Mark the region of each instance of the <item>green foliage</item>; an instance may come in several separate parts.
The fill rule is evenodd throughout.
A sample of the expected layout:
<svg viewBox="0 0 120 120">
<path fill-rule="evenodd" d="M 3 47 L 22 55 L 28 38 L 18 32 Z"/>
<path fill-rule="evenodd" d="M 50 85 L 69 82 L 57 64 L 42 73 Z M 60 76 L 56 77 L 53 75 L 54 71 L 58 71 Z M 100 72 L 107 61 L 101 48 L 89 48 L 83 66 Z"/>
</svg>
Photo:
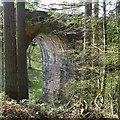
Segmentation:
<svg viewBox="0 0 120 120">
<path fill-rule="evenodd" d="M 42 89 L 41 76 L 42 72 L 41 74 L 39 70 L 38 71 L 34 69 L 32 69 L 28 70 L 28 71 L 30 83 L 29 81 L 29 91 L 30 97 L 29 95 L 30 99 L 36 99 L 40 97 L 41 95 Z"/>
<path fill-rule="evenodd" d="M 101 18 L 97 21 L 98 23 L 92 23 L 91 26 L 93 27 L 92 30 L 86 22 L 86 27 L 89 32 L 89 28 L 92 32 L 96 24 L 98 25 L 98 27 L 97 31 L 93 31 L 99 36 L 93 41 L 88 41 L 88 39 L 86 39 L 85 47 L 85 51 L 83 51 L 83 46 L 81 47 L 84 43 L 83 41 L 80 41 L 80 43 L 75 43 L 80 47 L 76 47 L 71 53 L 73 53 L 74 59 L 73 67 L 75 71 L 77 76 L 72 80 L 65 85 L 65 96 L 68 101 L 70 100 L 74 92 L 75 92 L 75 94 L 72 98 L 71 103 L 75 103 L 81 99 L 86 100 L 89 105 L 90 106 L 94 106 L 94 109 L 96 109 L 100 111 L 105 115 L 116 114 L 117 110 L 117 101 L 118 95 L 116 91 L 118 91 L 118 81 L 119 67 L 120 65 L 118 61 L 119 61 L 119 57 L 118 36 L 118 29 L 119 29 L 116 22 L 115 16 L 111 16 L 107 18 L 107 39 L 104 44 L 104 37 L 103 22 L 102 24 L 103 18 Z M 69 25 L 72 24 L 78 23 L 84 19 L 85 18 L 75 17 L 77 16 L 73 17 L 73 16 L 67 21 Z M 90 17 L 88 21 L 92 20 L 95 18 Z M 105 97 L 104 99 L 103 93 L 104 91 Z M 84 23 L 80 26 L 84 26 Z M 90 44 L 86 43 L 89 42 Z M 105 89 L 104 87 L 105 84 Z"/>
<path fill-rule="evenodd" d="M 97 90 L 96 81 L 84 80 L 71 80 L 70 82 L 65 85 L 65 95 L 68 100 L 69 100 L 73 93 L 74 91 L 75 93 L 75 94 L 73 98 L 72 97 L 72 101 L 74 104 L 77 100 L 81 99 L 85 100 L 89 103 L 92 103 L 95 98 L 97 94 Z"/>
<path fill-rule="evenodd" d="M 66 25 L 75 24 L 81 24 L 82 20 L 83 22 L 83 17 L 80 15 L 75 15 L 71 16 L 68 18 L 66 23 L 68 24 Z"/>
<path fill-rule="evenodd" d="M 49 10 L 48 12 L 48 16 L 49 15 L 54 18 L 58 18 L 59 17 L 59 13 L 52 11 L 54 10 Z"/>
<path fill-rule="evenodd" d="M 95 23 L 95 19 L 94 17 L 88 18 L 88 23 L 85 23 L 89 26 L 86 26 L 87 30 L 88 31 L 93 31 L 96 24 L 98 24 L 98 30 L 93 32 L 95 32 L 98 36 L 98 37 L 94 42 L 94 46 L 91 45 L 93 41 L 87 41 L 87 38 L 86 40 L 86 45 L 85 52 L 83 51 L 83 47 L 84 41 L 82 40 L 75 41 L 75 45 L 79 46 L 75 48 L 74 49 L 74 50 L 69 51 L 68 50 L 69 54 L 73 55 L 74 59 L 73 67 L 75 71 L 77 76 L 70 81 L 65 84 L 64 89 L 64 96 L 69 105 L 75 104 L 77 102 L 81 99 L 84 101 L 86 101 L 88 105 L 96 110 L 100 111 L 104 114 L 108 115 L 109 113 L 110 115 L 113 108 L 113 113 L 115 114 L 117 110 L 117 97 L 118 95 L 116 91 L 118 88 L 117 81 L 118 83 L 118 71 L 119 67 L 118 58 L 119 54 L 118 49 L 119 51 L 118 44 L 118 33 L 117 35 L 118 30 L 114 15 L 107 18 L 107 40 L 104 46 L 103 42 L 104 44 L 104 37 L 103 32 L 104 34 L 103 25 L 103 20 L 102 16 L 97 22 L 99 23 Z M 42 57 L 38 55 L 38 49 L 36 45 L 35 48 L 32 53 L 31 55 L 32 63 L 32 68 L 35 68 L 29 70 L 30 86 L 30 98 L 35 98 L 40 95 L 41 89 L 38 87 L 42 87 L 41 82 L 39 85 L 38 79 L 43 76 L 40 73 L 42 68 L 37 59 Z M 75 28 L 85 27 L 84 26 L 84 17 L 82 16 L 72 15 L 74 16 L 70 16 L 65 20 L 59 20 L 59 24 L 58 25 L 65 30 L 71 30 L 75 31 L 79 30 Z M 52 98 L 51 97 L 52 104 L 49 105 L 52 105 L 48 107 L 43 106 L 48 109 L 49 108 L 54 107 L 54 111 L 56 108 L 55 102 L 60 104 L 60 101 L 56 99 Z M 53 12 L 55 11 L 50 10 L 48 14 L 52 17 L 56 19 L 60 16 L 60 14 Z M 105 99 L 104 101 L 103 92 L 104 80 L 106 80 L 105 93 Z M 90 26 L 94 27 L 89 30 L 90 24 L 90 20 L 94 21 Z M 90 42 L 89 45 L 87 42 Z"/>
<path fill-rule="evenodd" d="M 37 0 L 27 0 L 26 3 L 25 8 L 31 10 L 36 10 L 37 8 L 38 3 Z"/>
</svg>

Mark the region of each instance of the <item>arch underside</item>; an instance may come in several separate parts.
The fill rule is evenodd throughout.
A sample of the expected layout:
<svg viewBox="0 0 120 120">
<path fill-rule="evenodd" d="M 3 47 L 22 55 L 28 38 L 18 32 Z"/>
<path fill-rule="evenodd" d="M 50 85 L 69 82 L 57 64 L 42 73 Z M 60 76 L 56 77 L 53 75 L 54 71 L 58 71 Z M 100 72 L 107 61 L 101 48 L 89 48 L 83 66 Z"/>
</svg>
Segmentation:
<svg viewBox="0 0 120 120">
<path fill-rule="evenodd" d="M 43 96 L 53 95 L 58 94 L 59 96 L 59 93 L 63 86 L 65 82 L 69 80 L 72 76 L 73 72 L 71 68 L 71 61 L 67 54 L 66 53 L 67 49 L 66 44 L 61 41 L 57 36 L 50 34 L 44 35 L 46 34 L 41 34 L 37 36 L 37 41 L 40 46 L 42 53 L 42 81 L 43 85 L 42 92 Z"/>
</svg>

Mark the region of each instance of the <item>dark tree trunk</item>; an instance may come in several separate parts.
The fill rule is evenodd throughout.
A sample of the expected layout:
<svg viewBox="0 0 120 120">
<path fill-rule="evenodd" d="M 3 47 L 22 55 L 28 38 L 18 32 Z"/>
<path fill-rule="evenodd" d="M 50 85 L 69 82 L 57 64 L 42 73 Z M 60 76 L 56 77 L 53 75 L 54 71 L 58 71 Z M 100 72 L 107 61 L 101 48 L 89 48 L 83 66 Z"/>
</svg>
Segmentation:
<svg viewBox="0 0 120 120">
<path fill-rule="evenodd" d="M 19 91 L 19 99 L 28 99 L 28 82 L 27 69 L 27 65 L 26 50 L 26 44 L 25 40 L 26 42 L 25 26 L 25 2 L 17 2 L 17 6 L 16 15 L 17 15 L 16 20 L 17 32 L 16 30 L 17 36 L 17 41 L 18 57 L 17 61 L 18 63 L 18 75 Z"/>
<path fill-rule="evenodd" d="M 94 8 L 94 14 L 95 18 L 98 18 L 99 16 L 99 0 L 93 0 L 95 1 Z"/>
<path fill-rule="evenodd" d="M 4 9 L 4 33 L 5 49 L 5 93 L 11 98 L 17 100 L 18 96 L 18 92 L 17 79 L 17 67 L 16 46 L 15 31 L 15 27 L 14 10 L 14 3 L 12 2 L 5 2 L 3 3 Z"/>
<path fill-rule="evenodd" d="M 2 92 L 3 88 L 3 74 L 4 76 L 3 72 L 4 74 L 3 67 L 4 64 L 3 59 L 3 16 L 1 12 L 1 9 L 0 11 L 0 92 Z"/>
<path fill-rule="evenodd" d="M 85 15 L 88 17 L 92 15 L 92 0 L 86 0 L 86 1 L 85 5 L 86 3 L 85 8 Z"/>
<path fill-rule="evenodd" d="M 86 34 L 85 37 L 87 38 L 85 38 L 88 45 L 91 45 L 92 39 L 92 27 L 90 26 L 92 26 L 91 22 L 91 18 L 90 18 L 92 15 L 92 0 L 86 0 L 85 7 L 85 23 L 86 29 L 85 30 Z"/>
<path fill-rule="evenodd" d="M 120 52 L 120 1 L 118 2 L 117 3 L 117 10 L 118 24 L 118 29 L 119 27 L 118 32 L 118 42 L 119 54 Z M 118 86 L 119 86 L 118 93 L 118 115 L 120 120 L 120 72 L 119 74 L 118 77 L 119 75 Z M 120 63 L 120 53 L 119 55 L 119 65 Z M 120 70 L 119 69 L 119 71 L 120 71 Z"/>
</svg>

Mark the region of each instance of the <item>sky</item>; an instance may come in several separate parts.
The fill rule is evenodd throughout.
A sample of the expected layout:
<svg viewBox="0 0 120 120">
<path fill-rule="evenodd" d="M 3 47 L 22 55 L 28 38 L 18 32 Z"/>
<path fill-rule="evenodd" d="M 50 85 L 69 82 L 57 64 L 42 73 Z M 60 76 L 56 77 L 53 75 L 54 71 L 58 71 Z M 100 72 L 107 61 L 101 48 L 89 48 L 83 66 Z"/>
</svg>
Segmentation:
<svg viewBox="0 0 120 120">
<path fill-rule="evenodd" d="M 41 1 L 41 2 L 46 4 L 53 3 L 61 3 L 65 2 L 74 3 L 79 3 L 80 1 L 83 2 L 86 0 L 39 0 L 37 1 Z M 107 0 L 105 1 L 110 1 L 115 2 L 117 0 Z M 99 0 L 101 2 L 104 0 Z M 95 1 L 95 0 L 91 0 L 93 1 Z M 92 1 L 90 0 L 88 0 L 90 1 Z"/>
<path fill-rule="evenodd" d="M 49 5 L 53 3 L 60 4 L 64 3 L 64 2 L 67 2 L 67 3 L 79 3 L 81 1 L 81 2 L 84 2 L 85 0 L 36 0 L 38 2 L 41 4 L 47 5 L 43 7 L 50 7 Z M 0 1 L 11 2 L 11 1 L 13 2 L 14 0 L 0 0 Z M 115 3 L 116 0 L 106 0 L 108 2 L 111 1 Z M 112 5 L 111 6 L 109 4 L 108 9 L 112 9 Z M 79 10 L 78 11 L 80 11 L 83 10 L 83 8 L 79 8 Z M 25 0 L 25 1 L 35 1 L 35 0 Z M 52 7 L 58 8 L 59 6 L 52 6 Z M 19 0 L 20 2 L 24 1 L 24 0 Z M 99 0 L 101 3 L 103 0 Z M 95 0 L 92 0 L 92 1 L 95 1 Z M 117 0 L 118 2 L 119 0 Z M 39 8 L 39 9 L 42 10 Z M 91 0 L 90 0 L 91 1 Z M 1 2 L 0 2 L 1 3 Z"/>
<path fill-rule="evenodd" d="M 49 4 L 49 3 L 57 3 L 58 4 L 61 3 L 65 1 L 65 2 L 69 2 L 69 3 L 77 3 L 79 2 L 82 1 L 82 2 L 86 0 L 37 0 L 39 2 L 41 1 L 42 3 L 44 3 L 44 4 Z M 10 2 L 15 0 L 0 0 L 0 1 Z M 111 0 L 111 1 L 115 2 L 116 0 Z M 19 0 L 21 2 L 25 0 Z M 103 0 L 99 0 L 101 3 Z M 34 0 L 29 0 L 29 1 L 34 1 Z M 91 0 L 88 0 L 91 1 Z M 108 1 L 108 0 L 105 1 Z M 119 0 L 116 1 L 119 1 Z M 93 0 L 94 1 L 94 0 Z M 110 0 L 109 0 L 110 1 Z"/>
<path fill-rule="evenodd" d="M 62 3 L 63 1 L 72 2 L 79 2 L 79 0 L 37 0 L 36 1 L 40 2 L 41 1 L 41 2 L 46 4 L 53 3 Z M 13 2 L 15 0 L 0 0 L 0 1 L 9 2 Z M 18 0 L 20 1 L 18 2 L 23 2 L 24 0 Z M 30 0 L 29 1 L 33 1 L 35 0 Z M 26 0 L 24 1 L 28 1 L 28 0 Z M 83 1 L 84 0 L 82 0 L 82 1 Z"/>
<path fill-rule="evenodd" d="M 57 3 L 57 4 L 65 2 L 73 3 L 77 3 L 81 0 L 42 0 L 42 3 L 46 4 L 53 3 Z"/>
<path fill-rule="evenodd" d="M 64 2 L 71 3 L 80 3 L 80 1 L 83 2 L 85 2 L 85 0 L 42 0 L 40 1 L 41 0 L 37 0 L 41 2 L 39 3 L 42 4 L 48 5 L 48 7 L 50 7 L 49 4 L 54 3 L 59 4 Z M 84 7 L 80 7 L 82 8 L 77 8 L 76 11 L 77 15 L 78 14 L 82 12 L 84 12 Z M 114 9 L 114 5 L 107 5 L 107 11 L 108 9 L 107 13 L 109 13 L 110 10 Z M 116 0 L 106 0 L 106 3 L 109 3 L 111 1 L 113 3 L 115 3 Z M 103 14 L 102 9 L 102 7 L 100 8 L 101 10 L 100 9 L 101 15 Z M 66 13 L 70 13 L 71 14 L 70 10 L 66 10 Z M 51 7 L 57 8 L 60 6 L 53 6 Z M 103 1 L 103 0 L 99 0 L 99 2 L 104 2 Z M 96 0 L 91 0 L 94 1 Z M 100 4 L 103 5 L 102 3 Z M 58 10 L 58 12 L 59 12 L 59 11 Z M 65 12 L 65 11 L 64 10 L 64 12 Z M 74 13 L 73 12 L 73 14 L 74 14 Z"/>
</svg>

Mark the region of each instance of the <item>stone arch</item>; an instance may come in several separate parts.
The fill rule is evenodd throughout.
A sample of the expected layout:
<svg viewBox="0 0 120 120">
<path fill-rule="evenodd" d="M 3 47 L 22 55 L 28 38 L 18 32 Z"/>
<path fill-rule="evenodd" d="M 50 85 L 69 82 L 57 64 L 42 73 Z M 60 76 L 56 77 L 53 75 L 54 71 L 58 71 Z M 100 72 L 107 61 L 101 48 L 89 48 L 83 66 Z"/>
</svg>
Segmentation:
<svg viewBox="0 0 120 120">
<path fill-rule="evenodd" d="M 42 89 L 42 93 L 45 98 L 49 96 L 50 95 L 59 95 L 62 88 L 65 82 L 71 78 L 72 72 L 68 67 L 70 67 L 69 64 L 70 64 L 68 58 L 67 60 L 67 56 L 66 52 L 67 48 L 66 44 L 57 37 L 57 36 L 50 33 L 48 34 L 39 34 L 36 38 L 37 43 L 40 45 L 42 56 Z"/>
<path fill-rule="evenodd" d="M 59 24 L 58 20 L 51 19 L 51 18 L 46 12 L 42 11 L 32 11 L 26 10 L 26 29 L 25 27 L 26 32 L 26 36 L 25 40 L 26 46 L 26 51 L 32 40 L 37 36 L 37 41 L 41 47 L 43 59 L 42 63 L 43 65 L 43 79 L 42 77 L 43 83 L 43 95 L 47 96 L 47 95 L 51 93 L 54 94 L 55 91 L 58 95 L 59 93 L 59 91 L 66 81 L 72 78 L 74 74 L 74 72 L 71 67 L 71 58 L 69 58 L 69 52 L 66 51 L 71 49 L 70 47 L 69 49 L 69 44 L 64 38 L 63 32 L 60 34 L 58 35 L 62 36 L 63 40 L 62 40 L 54 34 L 53 34 L 54 32 L 63 31 L 63 28 L 60 27 Z M 72 34 L 69 34 L 65 33 L 68 40 L 70 37 L 73 41 L 74 40 L 70 35 Z M 74 43 L 70 41 L 67 41 L 72 43 L 72 46 L 74 46 Z M 2 9 L 4 8 L 0 8 L 0 12 Z"/>
<path fill-rule="evenodd" d="M 73 55 L 70 55 L 68 51 L 70 51 L 72 47 L 73 45 L 74 47 L 73 41 L 71 45 L 71 41 L 66 37 L 69 37 L 71 34 L 70 35 L 66 33 L 60 32 L 63 28 L 60 27 L 58 22 L 56 20 L 52 20 L 48 14 L 44 12 L 37 11 L 33 12 L 28 11 L 26 14 L 27 14 L 27 18 L 28 20 L 26 23 L 26 39 L 26 48 L 28 47 L 32 39 L 36 38 L 38 43 L 40 46 L 42 53 L 42 68 L 43 66 L 42 72 L 43 78 L 42 76 L 43 85 L 42 92 L 45 99 L 48 100 L 45 98 L 52 94 L 53 95 L 59 95 L 60 92 L 61 94 L 61 90 L 63 87 L 64 83 L 73 77 L 74 77 L 74 72 L 71 66 L 71 62 L 73 61 L 71 57 Z M 38 17 L 43 19 L 37 19 Z"/>
</svg>

